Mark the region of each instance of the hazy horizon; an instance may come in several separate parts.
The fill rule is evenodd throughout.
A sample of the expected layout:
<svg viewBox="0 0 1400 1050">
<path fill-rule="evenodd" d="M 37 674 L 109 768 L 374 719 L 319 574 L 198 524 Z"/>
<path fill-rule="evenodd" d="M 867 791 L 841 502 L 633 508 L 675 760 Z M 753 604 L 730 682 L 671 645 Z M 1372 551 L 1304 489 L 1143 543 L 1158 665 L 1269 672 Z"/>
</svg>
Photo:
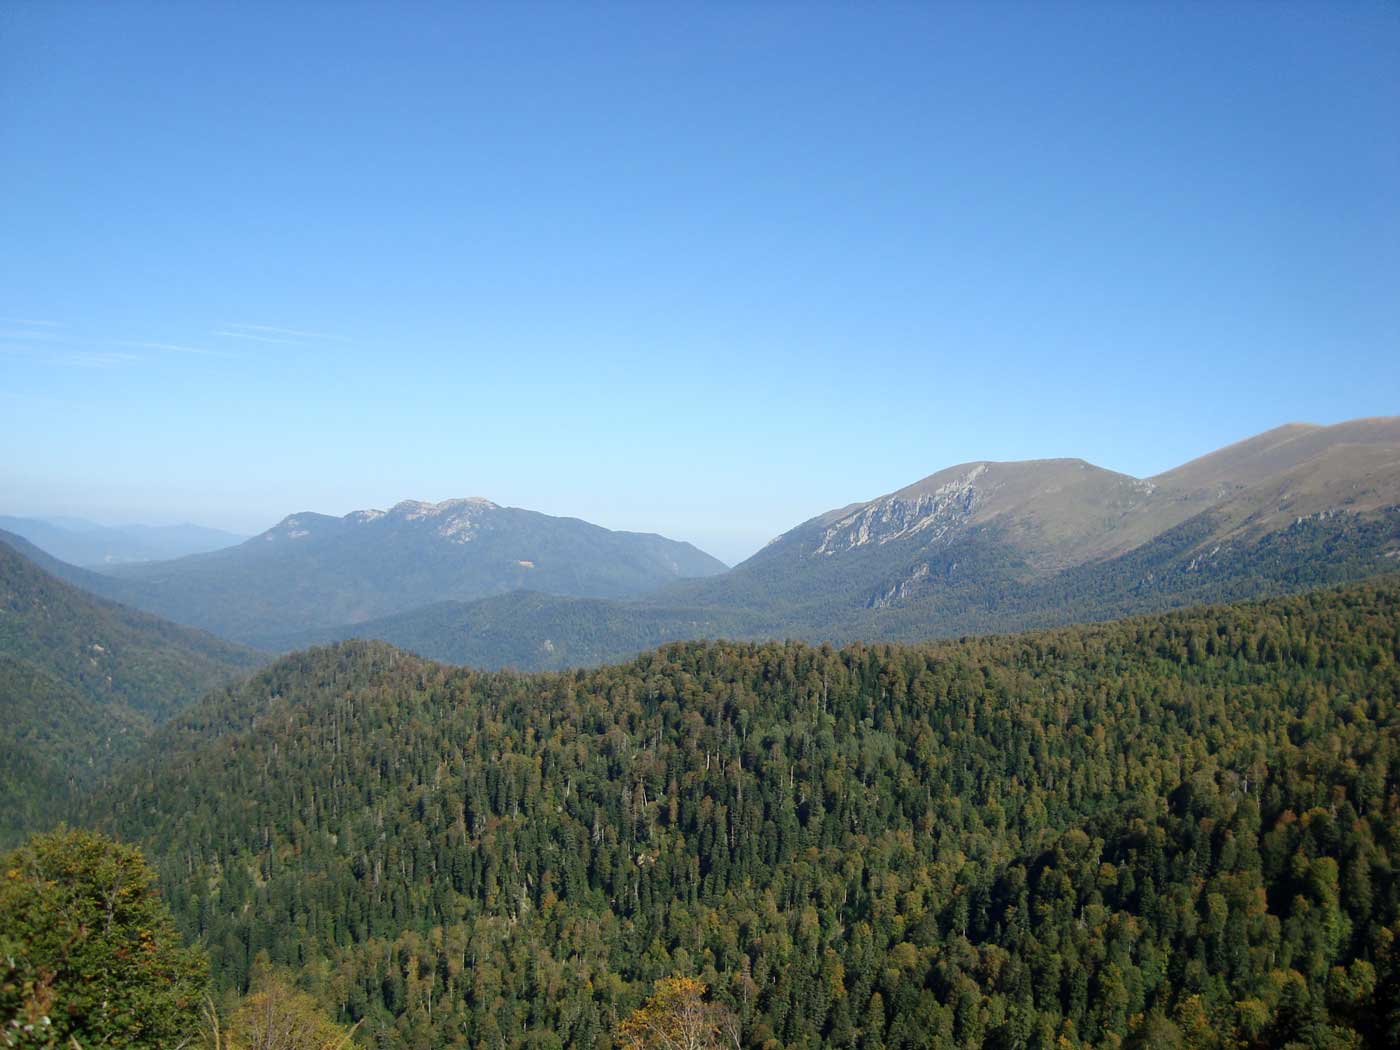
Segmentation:
<svg viewBox="0 0 1400 1050">
<path fill-rule="evenodd" d="M 315 507 L 301 507 L 280 512 L 270 519 L 248 517 L 249 527 L 193 519 L 189 515 L 115 511 L 115 516 L 64 511 L 23 513 L 0 506 L 0 517 L 23 517 L 63 524 L 62 518 L 81 519 L 93 524 L 114 527 L 129 525 L 169 526 L 192 525 L 222 530 L 248 539 L 271 528 L 288 516 L 308 512 L 340 517 L 360 510 L 387 510 L 402 501 L 420 499 L 414 495 L 400 498 L 327 509 Z M 591 522 L 615 530 L 642 533 L 657 533 L 688 542 L 732 567 L 755 553 L 771 540 L 806 520 L 849 503 L 872 499 L 954 464 L 948 463 L 931 468 L 919 477 L 910 478 L 888 490 L 864 493 L 817 508 L 790 521 L 752 546 L 731 541 L 728 534 L 717 534 L 711 545 L 684 535 L 668 534 L 640 523 L 616 524 L 600 521 Z M 1151 471 L 1136 472 L 1098 463 L 1094 465 L 1144 479 L 1217 449 L 1212 446 Z M 492 501 L 505 506 L 516 506 L 560 517 L 580 517 L 573 513 Z M 475 496 L 492 499 L 480 493 L 461 493 L 421 500 L 430 503 Z M 1320 423 L 1316 420 L 1288 420 L 1279 422 L 1279 426 L 1294 423 L 1329 425 L 1347 421 L 1342 419 L 1330 419 Z M 1035 458 L 1083 458 L 1048 453 Z M 1243 433 L 1225 444 L 1253 436 Z"/>
<path fill-rule="evenodd" d="M 11 5 L 0 12 L 0 406 L 0 514 L 141 523 L 190 522 L 252 535 L 297 510 L 327 513 L 467 496 L 691 542 L 731 565 L 810 515 L 893 490 L 958 461 L 1072 456 L 1142 477 L 1287 421 L 1329 422 L 1400 411 L 1400 143 L 1400 8 L 1378 3 L 1330 7 L 1100 5 L 643 9 L 278 7 Z"/>
</svg>

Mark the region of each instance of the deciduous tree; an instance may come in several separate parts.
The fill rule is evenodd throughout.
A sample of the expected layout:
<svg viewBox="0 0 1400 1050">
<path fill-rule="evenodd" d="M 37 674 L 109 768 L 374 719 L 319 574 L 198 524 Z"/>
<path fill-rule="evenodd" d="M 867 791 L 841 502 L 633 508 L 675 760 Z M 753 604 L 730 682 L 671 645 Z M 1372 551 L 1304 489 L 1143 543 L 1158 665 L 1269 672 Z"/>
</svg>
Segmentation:
<svg viewBox="0 0 1400 1050">
<path fill-rule="evenodd" d="M 652 997 L 622 1021 L 619 1027 L 620 1042 L 629 1050 L 719 1050 L 723 1047 L 739 1045 L 738 1023 L 734 1015 L 723 1005 L 705 1000 L 706 985 L 697 979 L 677 976 L 657 981 Z"/>
<path fill-rule="evenodd" d="M 88 831 L 62 829 L 31 838 L 25 845 L 0 858 L 0 974 L 0 1026 L 14 1037 L 10 1045 L 42 1045 L 47 1038 L 59 1045 L 145 1047 L 167 1050 L 190 1045 L 198 1034 L 198 1005 L 207 980 L 207 962 L 200 951 L 184 947 L 140 851 Z"/>
</svg>

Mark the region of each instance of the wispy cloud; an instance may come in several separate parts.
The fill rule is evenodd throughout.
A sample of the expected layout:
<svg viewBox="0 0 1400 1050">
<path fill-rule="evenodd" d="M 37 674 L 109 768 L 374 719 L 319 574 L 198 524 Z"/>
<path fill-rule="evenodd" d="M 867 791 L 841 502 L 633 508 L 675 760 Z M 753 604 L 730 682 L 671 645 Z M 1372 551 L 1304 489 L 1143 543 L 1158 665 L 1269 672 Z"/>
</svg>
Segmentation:
<svg viewBox="0 0 1400 1050">
<path fill-rule="evenodd" d="M 60 359 L 68 363 L 88 367 L 111 367 L 136 362 L 143 360 L 141 355 L 112 351 L 85 351 L 65 354 Z"/>
<path fill-rule="evenodd" d="M 53 398 L 47 395 L 10 390 L 0 390 L 0 400 L 11 401 L 27 405 L 40 404 L 64 407 L 68 407 L 72 405 L 71 401 Z"/>
<path fill-rule="evenodd" d="M 26 341 L 35 340 L 52 341 L 62 339 L 56 334 L 44 331 L 27 331 L 13 330 L 11 331 L 0 331 L 0 340 L 11 341 Z"/>
<path fill-rule="evenodd" d="M 144 360 L 142 355 L 120 351 L 71 349 L 67 346 L 48 344 L 37 346 L 10 343 L 0 345 L 0 354 L 29 357 L 48 365 L 73 365 L 87 367 L 110 367 L 129 364 Z"/>
<path fill-rule="evenodd" d="M 328 333 L 249 323 L 226 323 L 223 328 L 215 333 L 219 335 L 276 343 L 293 343 L 309 341 L 348 341 L 346 337 Z"/>
<path fill-rule="evenodd" d="M 77 337 L 67 331 L 57 331 L 68 327 L 64 322 L 0 317 L 0 325 L 11 326 L 0 330 L 0 353 L 44 358 L 55 364 L 94 367 L 110 367 L 148 360 L 148 354 L 125 352 L 130 350 L 215 358 L 236 358 L 241 356 L 233 351 L 183 343 L 133 339 L 119 339 L 87 334 Z"/>
<path fill-rule="evenodd" d="M 169 343 L 141 341 L 115 340 L 111 345 L 141 349 L 146 349 L 174 353 L 203 356 L 228 358 L 238 356 L 227 351 Z"/>
<path fill-rule="evenodd" d="M 275 337 L 226 329 L 213 331 L 214 336 L 226 337 L 263 343 L 286 345 L 308 345 L 306 340 Z"/>
</svg>

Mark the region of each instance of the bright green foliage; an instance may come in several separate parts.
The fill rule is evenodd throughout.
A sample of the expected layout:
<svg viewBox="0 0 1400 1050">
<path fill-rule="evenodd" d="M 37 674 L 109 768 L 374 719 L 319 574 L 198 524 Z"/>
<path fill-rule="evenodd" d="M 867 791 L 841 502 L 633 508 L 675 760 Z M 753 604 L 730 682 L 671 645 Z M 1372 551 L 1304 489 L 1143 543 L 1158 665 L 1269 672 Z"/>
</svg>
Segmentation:
<svg viewBox="0 0 1400 1050">
<path fill-rule="evenodd" d="M 26 845 L 0 857 L 0 1029 L 13 1045 L 104 1046 L 171 1048 L 189 1044 L 197 1033 L 199 1000 L 207 978 L 207 962 L 200 952 L 183 947 L 163 901 L 155 893 L 152 874 L 139 851 L 87 831 L 61 830 L 33 837 Z"/>
<path fill-rule="evenodd" d="M 605 1046 L 659 978 L 693 976 L 740 1019 L 745 1046 L 901 1048 L 1393 1046 L 1400 1030 L 1400 583 L 1389 581 L 1284 599 L 1020 636 L 926 646 L 683 643 L 601 671 L 533 676 L 443 668 L 378 644 L 350 644 L 289 657 L 241 687 L 176 719 L 149 760 L 105 792 L 96 817 L 149 844 L 180 923 L 207 943 L 223 986 L 244 989 L 257 954 L 294 969 L 370 1046 Z"/>
</svg>

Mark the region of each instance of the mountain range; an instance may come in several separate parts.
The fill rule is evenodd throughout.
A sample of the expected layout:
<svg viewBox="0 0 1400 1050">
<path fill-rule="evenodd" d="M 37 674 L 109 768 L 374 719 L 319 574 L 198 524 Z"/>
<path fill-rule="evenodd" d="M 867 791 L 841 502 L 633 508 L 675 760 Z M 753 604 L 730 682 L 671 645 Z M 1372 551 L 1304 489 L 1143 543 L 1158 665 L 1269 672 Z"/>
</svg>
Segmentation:
<svg viewBox="0 0 1400 1050">
<path fill-rule="evenodd" d="M 47 519 L 0 516 L 0 529 L 22 537 L 54 557 L 78 566 L 107 566 L 126 563 L 165 560 L 224 548 L 242 542 L 246 537 L 220 530 L 191 524 L 160 526 L 137 524 L 108 526 L 76 518 L 55 518 Z"/>
<path fill-rule="evenodd" d="M 355 637 L 381 639 L 436 659 L 479 666 L 542 669 L 592 665 L 625 658 L 662 642 L 703 638 L 796 638 L 809 641 L 904 640 L 1017 630 L 1118 617 L 1203 602 L 1257 597 L 1373 575 L 1400 566 L 1400 416 L 1322 426 L 1289 423 L 1149 478 L 1136 478 L 1074 459 L 966 463 L 944 469 L 891 493 L 829 511 L 797 525 L 732 570 L 688 544 L 469 499 L 430 504 L 411 501 L 336 518 L 304 511 L 236 547 L 167 561 L 106 567 L 101 575 L 55 564 L 48 570 L 105 597 L 263 649 L 282 650 Z"/>
<path fill-rule="evenodd" d="M 579 600 L 523 591 L 474 602 L 445 602 L 331 632 L 305 632 L 274 640 L 278 648 L 347 637 L 380 638 L 438 659 L 487 666 L 543 668 L 593 664 L 619 659 L 664 641 L 713 637 L 792 637 L 811 641 L 902 640 L 1014 630 L 1109 618 L 1209 601 L 1254 597 L 1358 578 L 1400 567 L 1400 416 L 1326 426 L 1291 423 L 1146 479 L 1133 478 L 1075 459 L 968 463 L 950 467 L 887 495 L 826 512 L 795 527 L 726 574 L 676 583 L 628 601 Z"/>
<path fill-rule="evenodd" d="M 724 572 L 725 565 L 689 544 L 656 535 L 613 531 L 582 521 L 502 506 L 478 497 L 433 503 L 404 501 L 387 510 L 362 510 L 338 517 L 309 512 L 292 514 L 267 531 L 231 548 L 173 560 L 111 567 L 95 586 L 107 597 L 242 642 L 257 645 L 290 633 L 351 625 L 449 599 L 473 600 L 527 588 L 565 596 L 616 598 L 647 592 L 676 579 Z"/>
<path fill-rule="evenodd" d="M 1400 1029 L 1400 891 L 1395 844 L 1400 780 L 1400 545 L 1400 420 L 1364 420 L 1332 427 L 1282 427 L 1151 478 L 1136 479 L 1072 459 L 968 463 L 800 524 L 727 573 L 690 547 L 470 500 L 331 518 L 301 513 L 232 550 L 98 573 L 64 563 L 8 532 L 0 545 L 0 844 L 65 819 L 139 845 L 150 858 L 181 935 L 211 961 L 214 996 L 237 995 L 279 971 L 370 1046 L 603 1046 L 668 975 L 694 975 L 731 1019 L 734 1044 L 890 1050 L 934 1046 L 1393 1046 Z M 497 588 L 488 598 L 417 605 L 360 625 L 302 631 L 417 634 L 413 647 L 480 664 L 575 665 L 650 650 L 598 669 L 532 674 L 447 666 L 380 641 L 349 640 L 276 658 L 93 595 L 104 588 L 235 625 L 331 621 L 353 600 L 387 607 L 468 586 Z M 578 588 L 638 587 L 625 597 L 506 590 L 535 568 Z M 997 636 L 1004 628 L 1112 618 L 1147 608 L 1154 615 Z M 1168 612 L 1172 606 L 1309 589 L 1309 593 Z M 714 634 L 762 640 L 656 642 Z M 671 581 L 646 592 L 641 570 Z M 942 633 L 978 636 L 896 645 Z"/>
</svg>

